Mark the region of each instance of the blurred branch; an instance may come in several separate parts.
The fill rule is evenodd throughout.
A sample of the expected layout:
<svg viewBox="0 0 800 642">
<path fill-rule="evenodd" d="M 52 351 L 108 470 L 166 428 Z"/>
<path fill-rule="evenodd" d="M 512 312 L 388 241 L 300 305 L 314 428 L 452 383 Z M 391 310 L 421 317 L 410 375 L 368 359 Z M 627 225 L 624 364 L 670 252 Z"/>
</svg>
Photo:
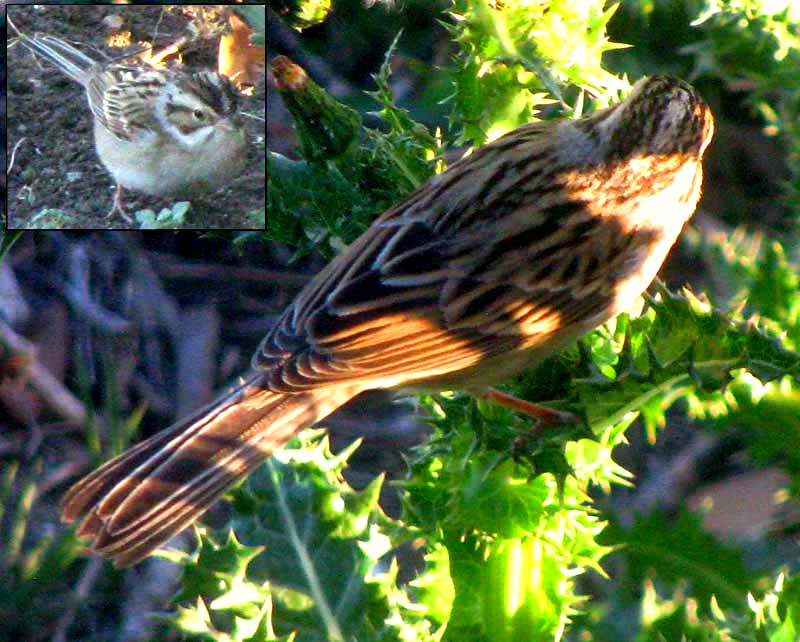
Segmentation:
<svg viewBox="0 0 800 642">
<path fill-rule="evenodd" d="M 177 260 L 173 254 L 151 251 L 144 252 L 154 259 L 152 264 L 157 273 L 163 276 L 171 278 L 190 278 L 203 279 L 213 276 L 238 281 L 246 281 L 265 284 L 277 283 L 299 287 L 304 286 L 310 279 L 309 275 L 280 270 L 219 265 L 212 265 L 184 260 Z"/>
<path fill-rule="evenodd" d="M 82 402 L 78 399 L 37 360 L 35 346 L 19 335 L 9 326 L 0 320 L 0 344 L 8 350 L 12 355 L 20 356 L 21 370 L 19 376 L 24 377 L 49 407 L 59 415 L 67 420 L 84 426 L 88 421 L 88 415 Z"/>
</svg>

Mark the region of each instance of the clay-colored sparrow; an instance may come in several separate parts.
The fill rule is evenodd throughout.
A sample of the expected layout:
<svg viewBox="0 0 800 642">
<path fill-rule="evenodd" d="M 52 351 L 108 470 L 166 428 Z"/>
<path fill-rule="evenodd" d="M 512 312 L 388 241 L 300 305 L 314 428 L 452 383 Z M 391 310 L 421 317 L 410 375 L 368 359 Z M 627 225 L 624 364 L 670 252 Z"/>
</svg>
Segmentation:
<svg viewBox="0 0 800 642">
<path fill-rule="evenodd" d="M 487 387 L 544 358 L 559 346 L 629 308 L 651 282 L 696 205 L 702 183 L 702 156 L 713 135 L 712 113 L 690 85 L 666 76 L 641 79 L 625 101 L 581 119 L 538 122 L 520 127 L 456 163 L 388 211 L 305 287 L 262 342 L 252 361 L 253 371 L 239 388 L 124 453 L 77 483 L 65 497 L 64 518 L 85 520 L 78 534 L 93 538 L 93 548 L 122 566 L 138 561 L 201 515 L 227 488 L 253 470 L 299 430 L 321 420 L 363 390 L 378 388 L 439 390 L 457 387 L 483 393 Z"/>
<path fill-rule="evenodd" d="M 85 87 L 94 122 L 95 148 L 100 159 L 118 184 L 112 212 L 118 211 L 127 218 L 121 204 L 121 188 L 125 187 L 154 196 L 191 196 L 200 191 L 213 191 L 225 185 L 242 172 L 246 163 L 247 139 L 239 113 L 237 92 L 228 79 L 217 73 L 206 71 L 191 73 L 150 67 L 100 63 L 59 38 L 48 36 L 31 37 L 18 33 L 19 40 L 25 47 L 45 57 L 69 77 Z"/>
</svg>

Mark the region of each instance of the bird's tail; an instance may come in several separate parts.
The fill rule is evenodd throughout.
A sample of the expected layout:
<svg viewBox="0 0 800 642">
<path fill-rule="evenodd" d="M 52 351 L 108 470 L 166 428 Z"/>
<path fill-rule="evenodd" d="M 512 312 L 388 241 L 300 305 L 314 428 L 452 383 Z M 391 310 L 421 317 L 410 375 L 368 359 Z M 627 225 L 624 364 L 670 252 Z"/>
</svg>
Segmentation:
<svg viewBox="0 0 800 642">
<path fill-rule="evenodd" d="M 82 85 L 87 86 L 88 75 L 94 64 L 94 60 L 68 43 L 54 36 L 29 36 L 19 31 L 9 18 L 8 24 L 17 35 L 19 42 L 28 49 L 45 57 L 71 78 Z"/>
<path fill-rule="evenodd" d="M 298 431 L 325 417 L 355 394 L 320 390 L 290 394 L 276 393 L 260 385 L 260 376 L 254 375 L 241 386 L 186 418 L 121 454 L 75 484 L 66 494 L 63 501 L 63 520 L 69 522 L 84 519 L 77 535 L 91 538 L 94 550 L 114 560 L 116 567 L 126 566 L 141 560 L 200 516 L 231 486 L 263 462 Z"/>
</svg>

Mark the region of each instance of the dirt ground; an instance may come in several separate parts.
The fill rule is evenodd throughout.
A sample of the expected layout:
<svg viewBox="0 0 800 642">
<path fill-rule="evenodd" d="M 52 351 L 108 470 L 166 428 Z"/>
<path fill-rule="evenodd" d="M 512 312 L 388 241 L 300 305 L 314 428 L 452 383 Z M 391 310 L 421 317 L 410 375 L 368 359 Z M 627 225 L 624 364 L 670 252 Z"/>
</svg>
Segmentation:
<svg viewBox="0 0 800 642">
<path fill-rule="evenodd" d="M 94 149 L 91 117 L 83 88 L 43 60 L 36 58 L 21 46 L 9 48 L 7 157 L 10 163 L 16 145 L 13 166 L 8 176 L 8 226 L 12 229 L 39 228 L 139 228 L 139 223 L 128 224 L 119 215 L 106 219 L 113 197 L 113 179 L 99 160 Z M 62 6 L 8 6 L 8 14 L 20 31 L 29 35 L 46 34 L 61 37 L 96 59 L 115 59 L 127 51 L 105 46 L 111 31 L 103 21 L 111 16 L 120 16 L 123 31 L 130 30 L 132 43 L 153 42 L 155 51 L 191 35 L 186 28 L 191 18 L 181 13 L 187 7 L 147 6 Z M 241 96 L 241 108 L 252 145 L 248 169 L 225 190 L 193 200 L 180 228 L 262 229 L 264 224 L 265 144 L 265 90 L 262 78 L 252 96 Z M 125 206 L 129 213 L 148 208 L 157 213 L 180 200 L 149 197 L 125 191 Z M 200 49 L 184 56 L 183 62 L 189 69 L 214 68 L 216 61 L 215 40 L 207 40 Z"/>
</svg>

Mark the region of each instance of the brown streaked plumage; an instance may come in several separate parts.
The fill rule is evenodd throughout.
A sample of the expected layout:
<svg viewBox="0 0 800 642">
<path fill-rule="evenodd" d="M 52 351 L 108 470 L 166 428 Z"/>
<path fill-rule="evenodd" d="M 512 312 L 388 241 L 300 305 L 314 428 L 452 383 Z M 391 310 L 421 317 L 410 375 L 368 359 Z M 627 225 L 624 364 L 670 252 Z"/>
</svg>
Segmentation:
<svg viewBox="0 0 800 642">
<path fill-rule="evenodd" d="M 699 199 L 702 178 L 701 159 L 714 131 L 711 112 L 688 84 L 661 75 L 640 80 L 626 101 L 582 119 L 542 122 L 523 126 L 461 160 L 388 211 L 308 284 L 264 339 L 252 360 L 253 371 L 241 387 L 118 457 L 77 483 L 65 497 L 64 518 L 85 520 L 79 534 L 92 538 L 94 549 L 123 566 L 138 561 L 203 513 L 229 486 L 255 468 L 299 430 L 317 422 L 366 388 L 437 390 L 458 387 L 479 392 L 543 358 L 564 343 L 585 333 L 629 307 L 651 282 Z"/>
</svg>

